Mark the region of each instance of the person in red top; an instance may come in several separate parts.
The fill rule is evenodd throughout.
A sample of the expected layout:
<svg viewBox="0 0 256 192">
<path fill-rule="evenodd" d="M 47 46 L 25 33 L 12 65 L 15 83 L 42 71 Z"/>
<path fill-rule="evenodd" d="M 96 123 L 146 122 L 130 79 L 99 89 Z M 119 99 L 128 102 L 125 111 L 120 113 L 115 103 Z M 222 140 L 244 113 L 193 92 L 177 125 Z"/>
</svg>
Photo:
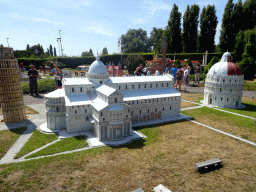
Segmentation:
<svg viewBox="0 0 256 192">
<path fill-rule="evenodd" d="M 181 84 L 183 73 L 182 69 L 180 68 L 183 66 L 179 65 L 178 68 L 177 72 L 176 73 L 176 84 L 172 87 L 176 88 L 177 86 L 178 84 L 179 86 L 179 92 L 181 92 Z"/>
</svg>

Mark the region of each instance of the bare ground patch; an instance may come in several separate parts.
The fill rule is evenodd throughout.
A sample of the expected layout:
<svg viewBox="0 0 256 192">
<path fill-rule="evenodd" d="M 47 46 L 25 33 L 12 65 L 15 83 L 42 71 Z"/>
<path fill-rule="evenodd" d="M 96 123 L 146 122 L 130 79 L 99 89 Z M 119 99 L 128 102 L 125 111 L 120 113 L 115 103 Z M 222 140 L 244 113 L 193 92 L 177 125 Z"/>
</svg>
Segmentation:
<svg viewBox="0 0 256 192">
<path fill-rule="evenodd" d="M 16 190 L 25 189 L 43 191 L 109 191 L 113 192 L 126 191 L 131 191 L 141 187 L 145 191 L 149 191 L 154 187 L 161 183 L 173 191 L 254 191 L 256 188 L 256 161 L 255 163 L 256 152 L 255 147 L 225 136 L 193 123 L 189 122 L 182 122 L 155 127 L 159 133 L 157 141 L 149 144 L 145 141 L 145 146 L 137 148 L 124 147 L 122 148 L 114 148 L 107 147 L 99 149 L 93 149 L 91 153 L 87 151 L 51 158 L 47 158 L 42 162 L 37 160 L 30 162 L 31 167 L 26 166 L 28 162 L 17 165 L 8 165 L 0 168 L 0 173 L 4 170 L 13 169 L 8 172 L 8 177 L 4 177 L 0 174 L 0 187 L 5 190 L 8 183 Z M 224 166 L 222 169 L 202 175 L 196 172 L 194 167 L 195 163 L 211 159 L 220 158 L 223 162 Z M 17 170 L 22 170 L 22 175 L 19 177 L 15 176 Z"/>
<path fill-rule="evenodd" d="M 181 101 L 181 108 L 186 108 L 196 106 L 198 105 L 188 102 L 184 101 Z"/>
<path fill-rule="evenodd" d="M 40 114 L 38 112 L 31 108 L 25 105 L 25 110 L 26 114 Z M 0 115 L 3 115 L 2 110 L 2 108 L 0 108 Z"/>
</svg>

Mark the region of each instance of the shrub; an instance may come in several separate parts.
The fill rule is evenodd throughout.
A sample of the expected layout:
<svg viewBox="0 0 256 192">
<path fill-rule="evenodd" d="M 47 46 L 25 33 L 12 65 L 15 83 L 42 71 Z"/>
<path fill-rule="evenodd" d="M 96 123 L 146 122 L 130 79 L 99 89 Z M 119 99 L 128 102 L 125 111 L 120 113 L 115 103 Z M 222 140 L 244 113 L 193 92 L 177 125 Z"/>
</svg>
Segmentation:
<svg viewBox="0 0 256 192">
<path fill-rule="evenodd" d="M 37 81 L 38 87 L 38 92 L 41 93 L 50 92 L 54 90 L 56 86 L 55 80 L 53 79 L 41 79 Z M 28 94 L 29 92 L 29 82 L 22 82 L 22 86 L 23 94 Z"/>
<path fill-rule="evenodd" d="M 179 66 L 181 63 L 179 59 L 178 59 L 176 60 L 175 60 L 174 64 L 175 66 Z"/>
<path fill-rule="evenodd" d="M 210 69 L 215 63 L 219 62 L 219 61 L 218 57 L 214 56 L 209 63 L 208 63 L 206 67 L 204 67 L 204 69 L 203 74 L 207 74 Z"/>
<path fill-rule="evenodd" d="M 205 81 L 206 75 L 207 74 L 200 74 L 200 81 Z M 195 75 L 193 74 L 189 76 L 189 79 L 192 83 L 195 79 Z"/>
<path fill-rule="evenodd" d="M 244 75 L 244 78 L 249 80 L 254 78 L 255 70 L 254 70 L 256 67 L 256 65 L 254 59 L 251 57 L 247 58 L 249 57 L 245 57 L 238 65 L 239 65 Z"/>
<path fill-rule="evenodd" d="M 143 64 L 144 67 L 145 65 L 145 61 L 144 57 L 143 57 L 139 54 L 131 54 L 129 55 L 128 55 L 124 62 L 124 63 L 127 67 L 128 72 L 129 74 L 133 74 L 137 67 L 141 64 Z"/>
</svg>

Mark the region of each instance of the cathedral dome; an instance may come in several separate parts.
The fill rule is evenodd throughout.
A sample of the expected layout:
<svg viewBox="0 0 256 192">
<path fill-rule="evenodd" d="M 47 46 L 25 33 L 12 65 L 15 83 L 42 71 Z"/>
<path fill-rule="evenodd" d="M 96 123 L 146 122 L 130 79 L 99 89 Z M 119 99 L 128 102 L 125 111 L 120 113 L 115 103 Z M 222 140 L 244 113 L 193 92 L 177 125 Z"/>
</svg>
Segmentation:
<svg viewBox="0 0 256 192">
<path fill-rule="evenodd" d="M 212 76 L 216 75 L 219 76 L 238 76 L 243 75 L 243 74 L 240 68 L 237 64 L 233 63 L 231 59 L 231 54 L 228 52 L 227 52 L 223 54 L 221 61 L 213 65 L 210 69 L 207 75 Z"/>
<path fill-rule="evenodd" d="M 96 59 L 91 65 L 88 71 L 88 73 L 93 74 L 108 74 L 106 67 L 99 59 L 100 59 L 100 58 L 97 54 Z"/>
</svg>

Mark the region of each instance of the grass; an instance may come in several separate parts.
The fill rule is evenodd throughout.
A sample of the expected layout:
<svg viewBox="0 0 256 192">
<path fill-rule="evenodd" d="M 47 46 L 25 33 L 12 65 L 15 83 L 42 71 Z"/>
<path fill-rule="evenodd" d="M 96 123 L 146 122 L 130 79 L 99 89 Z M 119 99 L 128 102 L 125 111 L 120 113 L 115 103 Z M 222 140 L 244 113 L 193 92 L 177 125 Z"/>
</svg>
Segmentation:
<svg viewBox="0 0 256 192">
<path fill-rule="evenodd" d="M 204 107 L 196 109 L 183 111 L 181 113 L 189 116 L 195 119 L 195 121 L 208 125 L 223 131 L 233 134 L 235 133 L 235 135 L 242 138 L 246 138 L 251 141 L 256 142 L 256 129 L 255 125 L 254 120 L 224 112 L 209 108 L 205 107 Z"/>
<path fill-rule="evenodd" d="M 38 114 L 40 113 L 31 108 L 25 105 L 25 110 L 26 114 Z M 0 115 L 3 115 L 2 110 L 2 108 L 0 108 Z"/>
<path fill-rule="evenodd" d="M 173 191 L 255 191 L 256 187 L 256 164 L 255 160 L 256 152 L 252 146 L 210 130 L 191 122 L 179 122 L 152 127 L 145 127 L 138 130 L 149 137 L 144 140 L 140 140 L 119 148 L 104 147 L 87 150 L 75 153 L 40 159 L 0 166 L 0 188 L 4 191 L 19 191 L 24 190 L 39 191 L 131 191 L 141 187 L 145 191 L 149 191 L 160 183 Z M 223 162 L 223 168 L 203 175 L 196 172 L 194 167 L 195 163 L 219 157 Z"/>
<path fill-rule="evenodd" d="M 228 111 L 233 112 L 244 115 L 256 118 L 256 98 L 252 99 L 248 97 L 242 97 L 242 104 L 245 105 L 245 108 L 237 109 L 230 109 L 226 108 L 222 110 L 224 110 Z"/>
<path fill-rule="evenodd" d="M 196 106 L 198 105 L 188 102 L 184 101 L 181 101 L 181 108 L 186 108 Z"/>
<path fill-rule="evenodd" d="M 22 128 L 13 129 L 9 130 L 0 131 L 0 160 L 4 155 L 15 142 L 23 132 L 27 129 L 26 127 L 22 127 Z"/>
<path fill-rule="evenodd" d="M 27 159 L 29 158 L 41 156 L 54 154 L 62 152 L 67 151 L 78 149 L 85 147 L 89 146 L 88 145 L 86 141 L 86 136 L 79 136 L 75 137 L 72 137 L 62 140 L 47 147 L 37 152 L 26 157 Z"/>
<path fill-rule="evenodd" d="M 256 83 L 253 81 L 244 81 L 244 90 L 252 91 L 256 91 Z"/>
<path fill-rule="evenodd" d="M 200 103 L 201 100 L 203 100 L 204 94 L 205 93 L 182 93 L 182 95 L 181 99 L 182 99 L 198 103 Z"/>
<path fill-rule="evenodd" d="M 54 90 L 55 90 L 56 84 L 54 79 L 47 79 L 43 78 L 45 79 L 41 79 L 37 81 L 38 89 L 38 91 L 39 93 L 50 92 Z M 29 82 L 22 82 L 21 84 L 23 92 L 23 94 L 28 94 L 29 92 Z"/>
<path fill-rule="evenodd" d="M 16 154 L 15 159 L 19 158 L 27 154 L 32 151 L 41 147 L 59 138 L 58 137 L 58 136 L 54 134 L 43 134 L 41 133 L 37 130 L 35 130 L 32 135 L 26 143 L 22 148 L 20 152 Z"/>
</svg>

